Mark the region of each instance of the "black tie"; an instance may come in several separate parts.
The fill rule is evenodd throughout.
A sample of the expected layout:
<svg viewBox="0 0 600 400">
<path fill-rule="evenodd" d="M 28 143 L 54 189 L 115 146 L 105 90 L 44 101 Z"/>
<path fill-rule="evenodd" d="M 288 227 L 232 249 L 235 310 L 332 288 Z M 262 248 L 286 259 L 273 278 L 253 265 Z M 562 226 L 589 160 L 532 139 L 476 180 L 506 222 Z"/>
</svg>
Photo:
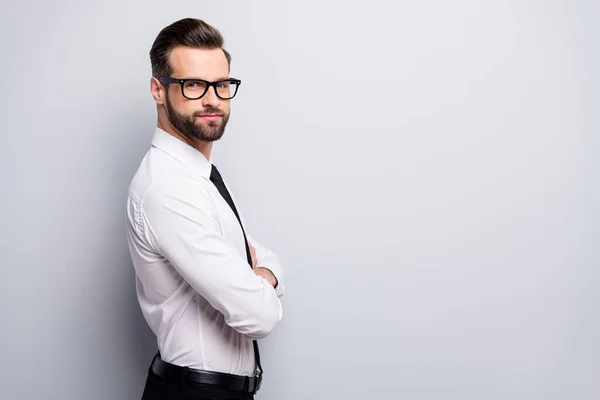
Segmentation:
<svg viewBox="0 0 600 400">
<path fill-rule="evenodd" d="M 247 239 L 237 210 L 232 199 L 216 166 L 212 165 L 210 179 L 219 191 L 221 195 L 226 201 L 233 211 L 237 218 L 243 233 L 246 250 L 247 260 L 252 269 L 252 260 Z M 253 340 L 254 351 L 257 369 L 260 376 L 263 372 L 260 360 L 260 356 L 257 341 Z"/>
</svg>

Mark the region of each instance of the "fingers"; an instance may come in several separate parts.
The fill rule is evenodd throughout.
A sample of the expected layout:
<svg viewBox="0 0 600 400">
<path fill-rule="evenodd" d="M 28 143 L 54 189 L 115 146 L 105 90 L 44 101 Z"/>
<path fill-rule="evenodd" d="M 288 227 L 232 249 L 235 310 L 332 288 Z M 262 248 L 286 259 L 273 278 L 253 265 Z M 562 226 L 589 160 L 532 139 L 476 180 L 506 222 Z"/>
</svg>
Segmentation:
<svg viewBox="0 0 600 400">
<path fill-rule="evenodd" d="M 256 268 L 257 260 L 256 250 L 254 246 L 250 243 L 249 242 L 249 247 L 251 255 L 252 263 L 252 267 L 255 268 Z"/>
<path fill-rule="evenodd" d="M 266 268 L 261 267 L 257 267 L 254 271 L 256 275 L 260 276 L 266 280 L 269 284 L 275 288 L 277 288 L 276 287 L 278 283 L 276 278 L 270 270 Z"/>
</svg>

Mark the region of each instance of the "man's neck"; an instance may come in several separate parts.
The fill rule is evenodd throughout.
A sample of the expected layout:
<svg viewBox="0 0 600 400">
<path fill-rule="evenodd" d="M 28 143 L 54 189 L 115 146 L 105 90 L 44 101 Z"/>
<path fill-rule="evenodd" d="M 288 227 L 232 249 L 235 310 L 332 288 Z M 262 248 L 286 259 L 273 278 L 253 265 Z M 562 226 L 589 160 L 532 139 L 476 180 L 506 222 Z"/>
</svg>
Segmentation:
<svg viewBox="0 0 600 400">
<path fill-rule="evenodd" d="M 180 132 L 169 123 L 163 123 L 159 118 L 157 125 L 157 127 L 191 146 L 203 154 L 208 161 L 210 161 L 210 159 L 212 148 L 212 142 L 206 142 L 189 138 Z"/>
</svg>

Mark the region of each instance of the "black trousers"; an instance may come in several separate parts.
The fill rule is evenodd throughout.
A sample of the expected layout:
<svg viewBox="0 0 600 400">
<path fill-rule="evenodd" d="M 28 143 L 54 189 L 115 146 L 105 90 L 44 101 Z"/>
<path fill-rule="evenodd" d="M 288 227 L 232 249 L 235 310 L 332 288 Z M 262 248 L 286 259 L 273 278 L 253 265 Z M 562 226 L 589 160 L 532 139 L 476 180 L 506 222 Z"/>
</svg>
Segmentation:
<svg viewBox="0 0 600 400">
<path fill-rule="evenodd" d="M 147 379 L 142 398 L 142 400 L 253 400 L 254 396 L 252 394 L 240 392 L 233 392 L 224 390 L 216 389 L 212 387 L 195 384 L 180 385 L 176 385 L 167 382 L 162 379 L 149 370 Z"/>
</svg>

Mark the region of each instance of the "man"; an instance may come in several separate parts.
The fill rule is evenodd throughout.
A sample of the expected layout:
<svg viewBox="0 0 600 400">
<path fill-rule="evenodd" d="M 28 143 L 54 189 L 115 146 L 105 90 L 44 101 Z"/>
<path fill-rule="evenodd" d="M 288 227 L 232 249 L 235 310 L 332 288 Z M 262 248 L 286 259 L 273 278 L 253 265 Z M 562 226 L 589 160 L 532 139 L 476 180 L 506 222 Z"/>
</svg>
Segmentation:
<svg viewBox="0 0 600 400">
<path fill-rule="evenodd" d="M 136 275 L 137 296 L 145 319 L 157 337 L 158 353 L 150 365 L 142 400 L 233 399 L 252 399 L 261 384 L 262 372 L 256 340 L 269 335 L 282 317 L 281 297 L 284 292 L 283 271 L 275 254 L 254 240 L 244 231 L 243 220 L 221 175 L 211 159 L 212 144 L 222 137 L 230 114 L 230 104 L 242 82 L 229 76 L 231 57 L 224 47 L 220 32 L 200 19 L 184 19 L 162 29 L 150 50 L 152 69 L 151 92 L 157 104 L 158 122 L 151 145 L 130 185 L 127 204 L 128 218 L 128 241 Z"/>
</svg>

